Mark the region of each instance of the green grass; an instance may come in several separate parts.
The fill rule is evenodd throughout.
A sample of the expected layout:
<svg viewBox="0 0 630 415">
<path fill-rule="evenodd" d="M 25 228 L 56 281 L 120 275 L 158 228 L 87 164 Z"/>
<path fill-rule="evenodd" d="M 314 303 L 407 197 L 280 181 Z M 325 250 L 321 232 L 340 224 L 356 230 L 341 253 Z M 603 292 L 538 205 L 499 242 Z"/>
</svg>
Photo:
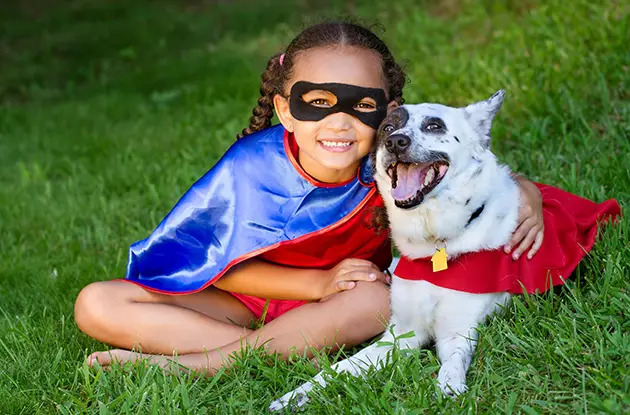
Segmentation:
<svg viewBox="0 0 630 415">
<path fill-rule="evenodd" d="M 105 347 L 80 333 L 73 321 L 72 303 L 80 289 L 90 282 L 122 276 L 129 244 L 147 235 L 190 184 L 214 163 L 246 123 L 257 96 L 259 77 L 268 56 L 279 51 L 304 24 L 321 16 L 352 15 L 388 28 L 383 36 L 406 67 L 411 81 L 404 92 L 408 102 L 430 101 L 461 105 L 487 97 L 501 87 L 508 95 L 493 129 L 493 148 L 503 160 L 533 180 L 545 182 L 598 201 L 614 197 L 626 208 L 630 200 L 630 6 L 621 1 L 478 1 L 466 0 L 371 2 L 255 1 L 54 1 L 32 0 L 0 5 L 0 357 L 0 413 L 261 413 L 272 400 L 316 373 L 317 369 L 305 358 L 289 363 L 248 351 L 235 366 L 212 379 L 170 376 L 153 367 L 115 368 L 110 374 L 88 369 L 83 363 L 87 353 Z M 307 413 L 335 414 L 504 413 L 621 413 L 630 411 L 629 229 L 627 220 L 608 230 L 562 291 L 535 297 L 517 297 L 504 316 L 483 327 L 477 355 L 468 374 L 470 391 L 458 399 L 444 399 L 436 389 L 437 360 L 432 349 L 401 354 L 399 363 L 359 380 L 340 377 L 327 390 L 316 392 Z"/>
</svg>

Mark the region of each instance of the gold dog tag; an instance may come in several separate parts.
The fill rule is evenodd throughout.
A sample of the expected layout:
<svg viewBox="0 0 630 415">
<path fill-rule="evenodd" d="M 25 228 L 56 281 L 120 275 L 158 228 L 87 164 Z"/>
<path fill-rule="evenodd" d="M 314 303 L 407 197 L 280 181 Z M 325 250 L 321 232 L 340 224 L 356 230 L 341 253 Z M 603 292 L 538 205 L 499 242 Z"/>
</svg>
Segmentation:
<svg viewBox="0 0 630 415">
<path fill-rule="evenodd" d="M 435 254 L 433 255 L 431 259 L 433 267 L 433 272 L 441 271 L 447 269 L 448 265 L 447 264 L 447 260 L 448 256 L 445 248 L 439 248 Z"/>
</svg>

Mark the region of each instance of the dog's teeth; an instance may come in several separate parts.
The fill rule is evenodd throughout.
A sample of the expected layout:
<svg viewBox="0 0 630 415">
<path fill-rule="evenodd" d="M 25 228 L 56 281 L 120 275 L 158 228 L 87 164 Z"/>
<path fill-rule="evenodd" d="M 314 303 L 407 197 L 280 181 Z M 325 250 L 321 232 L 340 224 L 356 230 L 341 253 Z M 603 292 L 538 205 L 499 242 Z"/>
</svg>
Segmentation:
<svg viewBox="0 0 630 415">
<path fill-rule="evenodd" d="M 435 172 L 433 168 L 430 168 L 428 172 L 426 174 L 424 182 L 424 186 L 428 186 L 432 181 L 434 177 Z"/>
<path fill-rule="evenodd" d="M 392 181 L 392 189 L 395 189 L 397 186 L 397 163 L 393 163 L 392 166 L 392 177 L 391 175 Z"/>
</svg>

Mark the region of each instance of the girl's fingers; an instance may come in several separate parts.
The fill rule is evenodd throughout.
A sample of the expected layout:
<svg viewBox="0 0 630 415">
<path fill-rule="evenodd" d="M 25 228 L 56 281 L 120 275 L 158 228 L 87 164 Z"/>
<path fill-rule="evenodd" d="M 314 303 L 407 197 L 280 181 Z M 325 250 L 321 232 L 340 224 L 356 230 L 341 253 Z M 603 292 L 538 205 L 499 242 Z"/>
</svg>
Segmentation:
<svg viewBox="0 0 630 415">
<path fill-rule="evenodd" d="M 513 233 L 509 243 L 504 248 L 505 253 L 509 253 L 513 247 L 520 243 L 523 239 L 529 232 L 533 228 L 535 220 L 532 216 L 521 223 L 518 227 Z"/>
<path fill-rule="evenodd" d="M 535 253 L 539 250 L 542 244 L 544 237 L 544 228 L 540 230 L 539 230 L 535 238 L 534 243 L 531 249 L 528 253 L 527 258 L 531 259 Z"/>
<path fill-rule="evenodd" d="M 539 230 L 539 227 L 534 227 L 529 230 L 527 234 L 515 251 L 513 253 L 512 258 L 515 260 L 519 258 L 524 251 L 531 247 L 534 241 Z"/>
<path fill-rule="evenodd" d="M 374 281 L 378 278 L 375 272 L 356 271 L 352 271 L 342 274 L 339 278 L 346 281 Z"/>
<path fill-rule="evenodd" d="M 367 270 L 350 271 L 338 277 L 342 280 L 349 281 L 366 281 L 371 282 L 376 281 L 380 281 L 384 283 L 388 283 L 388 276 L 381 271 Z"/>
<path fill-rule="evenodd" d="M 368 275 L 368 281 L 379 281 L 386 284 L 390 284 L 391 280 L 389 276 L 379 270 L 380 271 L 371 271 Z M 372 274 L 375 277 L 371 277 Z"/>
<path fill-rule="evenodd" d="M 351 281 L 343 280 L 341 281 L 337 281 L 336 286 L 339 291 L 343 291 L 353 289 L 356 285 L 356 281 Z"/>
<path fill-rule="evenodd" d="M 363 266 L 357 266 L 359 267 L 354 267 L 345 269 L 338 272 L 340 279 L 354 279 L 352 278 L 347 278 L 345 277 L 349 274 L 358 273 L 365 273 L 366 275 L 370 274 L 374 274 L 383 273 L 377 268 L 375 268 Z"/>
<path fill-rule="evenodd" d="M 366 260 L 354 258 L 350 258 L 343 261 L 337 269 L 337 274 L 336 278 L 339 282 L 336 283 L 340 290 L 352 289 L 357 284 L 347 284 L 352 281 L 366 281 L 371 282 L 376 281 L 380 281 L 386 284 L 391 284 L 391 279 L 385 274 L 373 263 Z M 341 280 L 347 282 L 340 285 Z"/>
</svg>

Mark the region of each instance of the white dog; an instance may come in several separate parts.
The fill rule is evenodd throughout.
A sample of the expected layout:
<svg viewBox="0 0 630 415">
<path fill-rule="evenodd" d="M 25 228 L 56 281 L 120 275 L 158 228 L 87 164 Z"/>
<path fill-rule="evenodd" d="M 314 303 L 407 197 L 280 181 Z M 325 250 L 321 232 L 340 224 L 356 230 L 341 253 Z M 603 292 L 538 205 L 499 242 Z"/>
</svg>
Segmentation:
<svg viewBox="0 0 630 415">
<path fill-rule="evenodd" d="M 376 181 L 384 199 L 393 241 L 404 256 L 410 259 L 431 257 L 439 248 L 445 248 L 450 262 L 460 254 L 498 249 L 508 242 L 517 224 L 519 189 L 508 168 L 499 164 L 489 147 L 491 123 L 504 98 L 504 91 L 499 91 L 487 100 L 460 109 L 437 104 L 406 105 L 393 111 L 379 127 L 374 161 Z M 397 343 L 400 348 L 421 347 L 433 338 L 441 364 L 438 376 L 439 387 L 449 396 L 466 391 L 465 377 L 476 346 L 476 328 L 489 315 L 509 302 L 509 292 L 474 294 L 441 287 L 428 282 L 400 278 L 394 275 L 391 287 L 392 315 L 390 325 L 380 343 L 369 346 L 350 358 L 332 365 L 335 372 L 347 372 L 356 376 L 371 366 L 378 367 L 386 362 L 395 337 L 412 332 L 413 336 L 402 336 Z M 270 411 L 280 410 L 290 404 L 301 406 L 308 401 L 307 393 L 316 385 L 326 386 L 326 375 L 322 372 L 306 383 L 271 404 Z"/>
</svg>

